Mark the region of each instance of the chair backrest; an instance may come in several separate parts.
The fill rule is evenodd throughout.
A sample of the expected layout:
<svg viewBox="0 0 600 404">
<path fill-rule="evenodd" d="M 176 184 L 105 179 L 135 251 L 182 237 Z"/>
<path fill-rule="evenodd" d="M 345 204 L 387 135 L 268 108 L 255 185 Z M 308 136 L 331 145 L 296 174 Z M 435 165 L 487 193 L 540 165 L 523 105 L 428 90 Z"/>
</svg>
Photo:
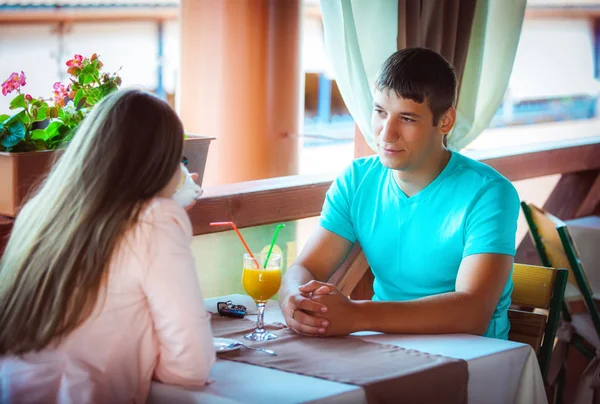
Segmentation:
<svg viewBox="0 0 600 404">
<path fill-rule="evenodd" d="M 337 271 L 336 270 L 329 280 L 329 282 L 335 285 L 345 296 L 350 296 L 361 280 L 370 269 L 370 266 L 362 249 L 358 243 L 356 243 L 347 258 Z"/>
<path fill-rule="evenodd" d="M 535 205 L 522 202 L 521 206 L 529 226 L 530 233 L 540 259 L 544 266 L 565 268 L 569 269 L 569 282 L 576 286 L 583 298 L 586 307 L 591 317 L 596 332 L 600 338 L 600 315 L 593 300 L 591 288 L 587 278 L 577 250 L 566 224 L 559 219 Z M 569 318 L 569 313 L 565 309 L 565 315 Z"/>
<path fill-rule="evenodd" d="M 514 264 L 512 279 L 514 284 L 514 288 L 511 296 L 512 304 L 518 307 L 522 310 L 510 309 L 508 314 L 511 326 L 509 340 L 530 344 L 536 352 L 543 376 L 546 376 L 557 330 L 568 276 L 568 270 L 520 264 Z M 530 312 L 522 309 L 542 309 L 547 311 L 547 315 L 537 312 Z"/>
</svg>

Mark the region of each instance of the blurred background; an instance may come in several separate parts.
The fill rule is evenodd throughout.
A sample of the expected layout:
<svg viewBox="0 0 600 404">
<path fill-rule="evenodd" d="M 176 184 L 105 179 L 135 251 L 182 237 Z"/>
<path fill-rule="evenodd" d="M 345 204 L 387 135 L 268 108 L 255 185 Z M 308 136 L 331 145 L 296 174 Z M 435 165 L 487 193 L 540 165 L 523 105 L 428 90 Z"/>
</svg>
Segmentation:
<svg viewBox="0 0 600 404">
<path fill-rule="evenodd" d="M 54 82 L 68 82 L 65 62 L 77 54 L 88 57 L 97 52 L 107 72 L 119 71 L 124 87 L 139 86 L 165 99 L 179 112 L 188 132 L 216 137 L 210 147 L 204 181 L 208 191 L 217 195 L 243 192 L 243 188 L 218 188 L 235 182 L 301 174 L 324 176 L 300 180 L 304 185 L 330 179 L 364 152 L 357 152 L 358 143 L 365 142 L 340 93 L 324 34 L 322 5 L 332 5 L 330 0 L 152 0 L 0 0 L 0 81 L 14 72 L 25 72 L 27 78 L 26 93 L 50 98 Z M 512 31 L 519 41 L 506 92 L 489 125 L 460 151 L 479 159 L 501 150 L 517 153 L 534 146 L 538 150 L 564 141 L 574 145 L 600 135 L 600 0 L 528 0 L 521 30 Z M 203 291 L 207 297 L 243 291 L 240 282 L 242 247 L 232 231 L 195 236 L 193 247 Z M 284 255 L 284 268 L 293 261 L 319 219 L 314 216 L 287 222 L 275 249 Z M 561 178 L 559 173 L 514 182 L 521 199 L 543 205 Z M 246 227 L 242 232 L 257 252 L 269 246 L 275 223 Z M 391 4 L 397 0 L 366 0 L 353 2 L 363 6 Z M 520 217 L 517 244 L 526 237 L 527 225 Z M 0 111 L 7 111 L 10 97 L 0 96 Z M 209 220 L 200 211 L 193 219 L 194 224 Z M 504 0 L 489 0 L 489 4 L 504 7 Z M 280 184 L 285 187 L 297 180 L 283 179 Z M 277 183 L 270 183 L 275 197 Z M 222 216 L 210 220 L 229 220 Z M 502 39 L 493 46 L 503 46 Z"/>
<path fill-rule="evenodd" d="M 178 79 L 181 69 L 180 13 L 178 0 L 0 0 L 0 77 L 3 81 L 13 71 L 24 71 L 27 77 L 26 91 L 33 95 L 51 94 L 53 82 L 67 80 L 65 62 L 77 54 L 88 55 L 98 53 L 108 72 L 120 71 L 124 86 L 140 86 L 159 95 L 176 107 Z M 529 0 L 510 81 L 505 96 L 490 125 L 466 150 L 481 150 L 592 134 L 599 127 L 600 61 L 600 1 Z M 297 136 L 299 140 L 297 174 L 308 174 L 339 171 L 353 159 L 354 123 L 341 97 L 324 45 L 320 4 L 318 0 L 304 0 L 302 8 L 300 74 L 297 78 L 302 88 Z M 0 97 L 0 110 L 7 110 L 10 97 Z"/>
</svg>

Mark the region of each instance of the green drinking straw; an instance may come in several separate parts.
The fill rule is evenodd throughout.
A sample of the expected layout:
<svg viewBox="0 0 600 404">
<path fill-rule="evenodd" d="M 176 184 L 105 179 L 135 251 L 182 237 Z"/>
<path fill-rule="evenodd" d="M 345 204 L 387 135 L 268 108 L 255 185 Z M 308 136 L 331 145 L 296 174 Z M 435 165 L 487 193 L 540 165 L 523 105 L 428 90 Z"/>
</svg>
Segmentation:
<svg viewBox="0 0 600 404">
<path fill-rule="evenodd" d="M 267 265 L 276 241 L 279 232 L 281 228 L 285 227 L 285 225 L 283 224 L 278 224 L 275 230 L 271 245 L 265 260 L 264 264 L 264 268 L 267 269 Z"/>
</svg>

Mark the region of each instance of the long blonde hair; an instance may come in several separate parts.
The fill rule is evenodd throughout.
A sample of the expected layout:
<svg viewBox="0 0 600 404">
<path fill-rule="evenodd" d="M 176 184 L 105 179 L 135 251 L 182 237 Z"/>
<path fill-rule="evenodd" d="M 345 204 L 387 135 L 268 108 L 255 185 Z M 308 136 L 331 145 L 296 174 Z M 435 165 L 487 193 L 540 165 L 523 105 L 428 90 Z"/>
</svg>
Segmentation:
<svg viewBox="0 0 600 404">
<path fill-rule="evenodd" d="M 181 161 L 184 134 L 182 124 L 174 111 L 163 101 L 150 94 L 135 90 L 122 90 L 107 96 L 90 112 L 38 191 L 25 205 L 18 215 L 4 254 L 0 262 L 0 355 L 17 354 L 39 350 L 67 335 L 89 317 L 98 301 L 103 283 L 107 278 L 110 259 L 123 233 L 135 223 L 144 204 L 166 187 Z"/>
</svg>

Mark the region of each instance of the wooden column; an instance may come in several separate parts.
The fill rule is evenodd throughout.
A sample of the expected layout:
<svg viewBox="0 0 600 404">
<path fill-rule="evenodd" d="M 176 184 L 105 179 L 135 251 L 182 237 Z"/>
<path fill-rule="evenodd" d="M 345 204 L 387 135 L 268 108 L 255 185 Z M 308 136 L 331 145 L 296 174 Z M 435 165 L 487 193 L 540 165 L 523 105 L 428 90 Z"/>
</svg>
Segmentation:
<svg viewBox="0 0 600 404">
<path fill-rule="evenodd" d="M 376 153 L 368 144 L 364 137 L 364 136 L 358 126 L 355 123 L 354 138 L 354 158 L 366 157 L 372 155 Z"/>
<path fill-rule="evenodd" d="M 298 132 L 300 105 L 300 38 L 301 0 L 181 0 L 181 70 L 176 105 L 188 132 L 217 137 L 210 148 L 203 185 L 214 185 L 296 174 L 298 167 L 298 139 L 285 134 Z"/>
</svg>

